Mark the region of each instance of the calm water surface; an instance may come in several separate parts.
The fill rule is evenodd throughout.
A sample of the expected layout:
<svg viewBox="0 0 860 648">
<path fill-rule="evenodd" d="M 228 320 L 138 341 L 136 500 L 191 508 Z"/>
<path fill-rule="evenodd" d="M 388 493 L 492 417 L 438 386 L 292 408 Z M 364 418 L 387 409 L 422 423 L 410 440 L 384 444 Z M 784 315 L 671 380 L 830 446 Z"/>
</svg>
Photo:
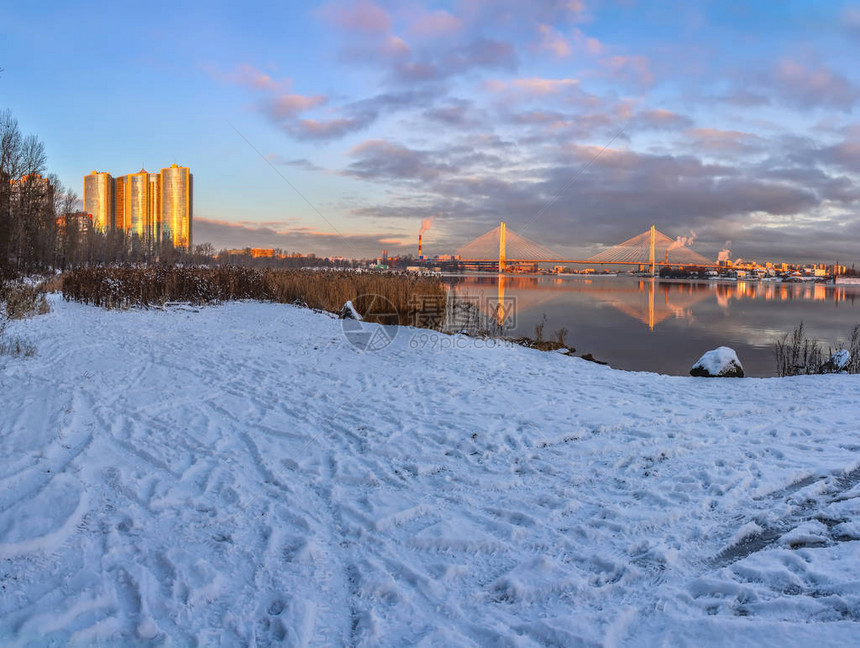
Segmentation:
<svg viewBox="0 0 860 648">
<path fill-rule="evenodd" d="M 618 369 L 685 375 L 704 351 L 723 345 L 735 348 L 748 376 L 775 376 L 774 341 L 801 322 L 826 348 L 848 338 L 852 326 L 860 322 L 860 286 L 839 286 L 809 283 L 737 282 L 686 282 L 630 277 L 460 275 L 444 277 L 458 294 L 480 298 L 482 305 L 503 296 L 515 309 L 515 325 L 505 331 L 507 335 L 534 337 L 536 325 L 545 320 L 544 338 L 554 337 L 554 331 L 567 327 L 567 344 L 576 348 L 577 354 L 588 353 Z"/>
</svg>

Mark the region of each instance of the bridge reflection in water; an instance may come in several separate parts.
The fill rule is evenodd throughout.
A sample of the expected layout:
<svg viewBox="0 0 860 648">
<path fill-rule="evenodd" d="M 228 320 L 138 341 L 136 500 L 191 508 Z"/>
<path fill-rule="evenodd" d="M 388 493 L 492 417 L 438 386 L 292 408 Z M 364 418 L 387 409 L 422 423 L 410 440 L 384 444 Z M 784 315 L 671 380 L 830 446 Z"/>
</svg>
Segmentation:
<svg viewBox="0 0 860 648">
<path fill-rule="evenodd" d="M 604 277 L 593 278 L 538 276 L 494 276 L 466 275 L 455 284 L 455 290 L 461 294 L 478 291 L 485 295 L 494 290 L 499 305 L 514 293 L 516 297 L 516 308 L 519 314 L 526 314 L 563 295 L 582 295 L 608 305 L 648 326 L 650 330 L 667 319 L 694 319 L 693 306 L 711 296 L 722 309 L 728 309 L 731 300 L 843 302 L 847 300 L 853 303 L 860 293 L 851 287 L 809 282 L 792 284 L 763 281 L 742 281 L 732 282 L 716 281 L 684 282 L 642 278 L 635 279 Z M 504 312 L 491 300 L 481 300 L 482 309 L 487 316 L 497 319 L 499 326 L 503 323 Z"/>
<path fill-rule="evenodd" d="M 782 283 L 762 281 L 668 281 L 644 277 L 471 274 L 448 277 L 456 293 L 473 297 L 486 317 L 494 321 L 505 334 L 535 336 L 535 326 L 546 320 L 545 336 L 550 337 L 560 328 L 568 328 L 570 341 L 585 352 L 591 352 L 621 368 L 642 369 L 683 374 L 708 345 L 729 345 L 740 351 L 749 375 L 773 375 L 773 342 L 802 321 L 826 346 L 846 339 L 852 327 L 860 321 L 860 286 L 827 285 L 819 283 Z M 517 314 L 514 327 L 507 318 L 512 305 Z M 497 305 L 507 303 L 504 310 Z"/>
</svg>

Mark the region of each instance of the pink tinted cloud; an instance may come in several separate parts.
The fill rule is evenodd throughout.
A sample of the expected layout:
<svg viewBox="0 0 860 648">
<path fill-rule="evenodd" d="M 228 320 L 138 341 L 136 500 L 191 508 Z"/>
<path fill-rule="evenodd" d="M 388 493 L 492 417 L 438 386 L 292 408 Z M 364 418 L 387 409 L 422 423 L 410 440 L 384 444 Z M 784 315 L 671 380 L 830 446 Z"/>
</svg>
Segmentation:
<svg viewBox="0 0 860 648">
<path fill-rule="evenodd" d="M 708 151 L 714 152 L 737 153 L 753 150 L 760 143 L 760 138 L 750 133 L 733 130 L 724 130 L 709 128 L 697 128 L 686 131 L 687 136 L 698 148 Z"/>
<path fill-rule="evenodd" d="M 626 82 L 642 87 L 650 87 L 654 82 L 654 78 L 650 70 L 650 63 L 647 57 L 639 55 L 626 56 L 618 55 L 601 59 L 601 63 L 608 75 L 619 81 Z"/>
<path fill-rule="evenodd" d="M 485 88 L 494 93 L 511 92 L 534 96 L 557 94 L 565 90 L 579 87 L 580 81 L 576 79 L 551 79 L 538 77 L 517 78 L 511 81 L 491 80 L 485 83 Z"/>
<path fill-rule="evenodd" d="M 308 110 L 325 103 L 328 99 L 322 95 L 307 96 L 296 94 L 283 94 L 271 99 L 268 103 L 268 110 L 273 117 L 283 119 Z"/>
<path fill-rule="evenodd" d="M 268 74 L 260 70 L 248 63 L 241 63 L 235 67 L 232 71 L 226 73 L 212 67 L 206 68 L 210 75 L 215 79 L 261 90 L 288 90 L 291 86 L 293 82 L 289 79 L 275 80 Z"/>
<path fill-rule="evenodd" d="M 632 126 L 644 129 L 659 130 L 670 130 L 678 128 L 688 127 L 692 125 L 692 121 L 689 117 L 664 109 L 649 109 L 643 110 L 636 114 L 634 118 L 631 122 Z"/>
<path fill-rule="evenodd" d="M 545 24 L 538 25 L 538 31 L 540 35 L 540 41 L 538 45 L 538 49 L 550 52 L 559 58 L 564 58 L 570 56 L 571 52 L 571 45 L 559 32 L 550 26 Z"/>
<path fill-rule="evenodd" d="M 510 84 L 516 89 L 531 95 L 537 95 L 556 94 L 565 90 L 578 87 L 580 83 L 579 80 L 566 78 L 562 79 L 551 79 L 536 77 L 514 79 Z"/>
<path fill-rule="evenodd" d="M 582 50 L 591 55 L 598 55 L 602 54 L 605 48 L 602 42 L 595 38 L 587 36 L 582 30 L 575 28 L 572 33 L 572 38 L 577 47 Z"/>
<path fill-rule="evenodd" d="M 407 29 L 408 32 L 420 38 L 433 38 L 450 36 L 459 32 L 463 28 L 463 23 L 461 19 L 444 10 L 438 10 L 430 12 L 423 12 L 412 18 Z"/>
<path fill-rule="evenodd" d="M 842 24 L 850 33 L 856 36 L 860 36 L 860 6 L 846 6 L 842 14 Z"/>
<path fill-rule="evenodd" d="M 357 0 L 349 2 L 341 2 L 329 4 L 322 9 L 321 17 L 347 31 L 371 35 L 387 34 L 391 31 L 392 23 L 391 17 L 383 8 L 369 0 Z"/>
<path fill-rule="evenodd" d="M 806 106 L 819 105 L 828 105 L 849 111 L 860 96 L 860 92 L 848 79 L 829 70 L 822 66 L 815 67 L 807 66 L 792 60 L 786 59 L 779 63 L 775 71 L 775 78 L 779 91 L 788 99 L 798 104 Z"/>
</svg>

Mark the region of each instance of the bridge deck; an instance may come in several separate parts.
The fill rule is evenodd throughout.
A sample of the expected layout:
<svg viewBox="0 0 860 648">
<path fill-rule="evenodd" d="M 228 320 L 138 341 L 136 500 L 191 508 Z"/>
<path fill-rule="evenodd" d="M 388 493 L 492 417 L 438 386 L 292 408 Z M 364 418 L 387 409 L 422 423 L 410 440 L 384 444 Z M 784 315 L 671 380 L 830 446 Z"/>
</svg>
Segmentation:
<svg viewBox="0 0 860 648">
<path fill-rule="evenodd" d="M 650 265 L 650 262 L 632 261 L 604 261 L 582 260 L 548 259 L 525 259 L 507 258 L 505 261 L 506 265 L 518 263 L 545 263 L 564 264 L 597 265 L 624 265 L 629 266 Z M 693 263 L 689 264 L 679 263 L 670 263 L 655 260 L 655 267 L 671 266 L 678 267 L 693 267 L 716 268 L 724 267 L 717 264 L 703 264 Z M 499 258 L 486 258 L 482 259 L 460 259 L 461 262 L 478 263 L 499 263 Z"/>
</svg>

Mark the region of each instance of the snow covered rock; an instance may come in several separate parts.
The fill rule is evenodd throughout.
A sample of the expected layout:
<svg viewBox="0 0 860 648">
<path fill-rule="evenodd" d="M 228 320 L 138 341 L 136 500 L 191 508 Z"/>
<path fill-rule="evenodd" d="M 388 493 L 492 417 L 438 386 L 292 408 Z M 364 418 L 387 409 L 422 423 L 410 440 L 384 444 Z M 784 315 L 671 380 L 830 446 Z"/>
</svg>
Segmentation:
<svg viewBox="0 0 860 648">
<path fill-rule="evenodd" d="M 841 349 L 832 355 L 830 359 L 819 368 L 819 373 L 838 373 L 845 372 L 851 361 L 851 353 L 845 349 Z"/>
<path fill-rule="evenodd" d="M 362 321 L 363 319 L 362 317 L 355 308 L 351 300 L 348 300 L 344 305 L 339 315 L 341 319 L 352 319 Z"/>
<path fill-rule="evenodd" d="M 706 352 L 693 366 L 690 371 L 690 375 L 702 377 L 744 377 L 744 371 L 735 351 L 729 347 L 721 346 L 716 349 Z"/>
</svg>

